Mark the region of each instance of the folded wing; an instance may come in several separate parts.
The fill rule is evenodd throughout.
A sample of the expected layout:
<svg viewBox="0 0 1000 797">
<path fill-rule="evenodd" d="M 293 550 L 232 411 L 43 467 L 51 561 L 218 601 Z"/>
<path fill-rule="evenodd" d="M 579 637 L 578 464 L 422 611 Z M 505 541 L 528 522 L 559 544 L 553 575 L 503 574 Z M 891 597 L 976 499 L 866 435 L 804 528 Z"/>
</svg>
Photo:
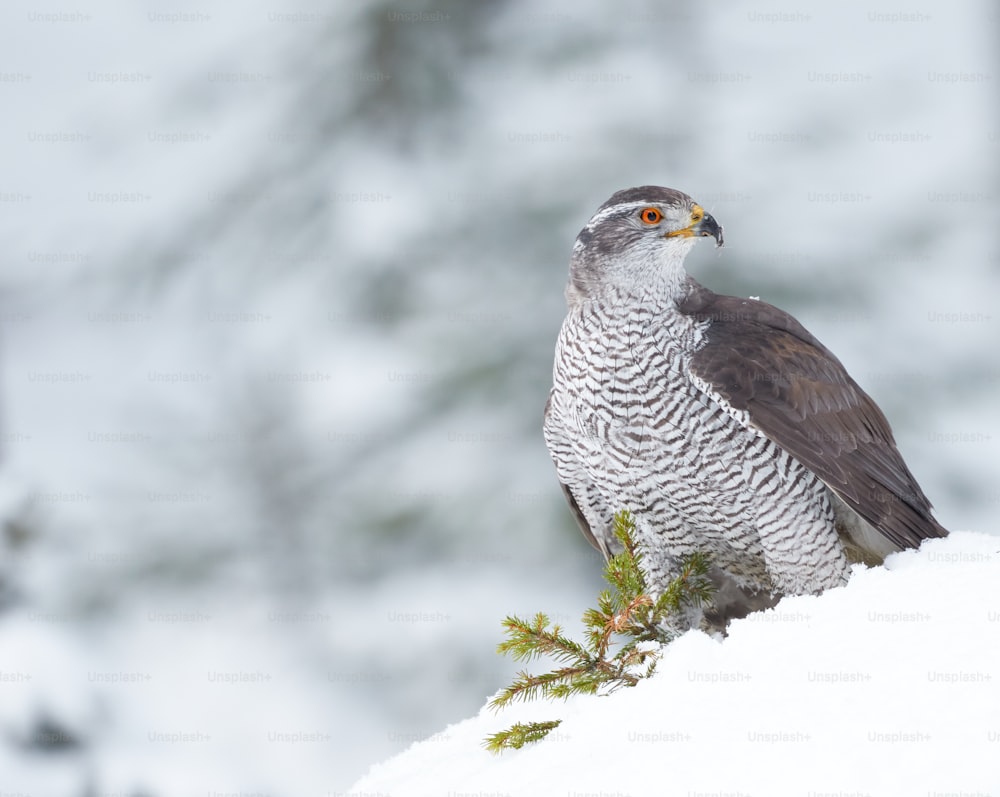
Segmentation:
<svg viewBox="0 0 1000 797">
<path fill-rule="evenodd" d="M 764 302 L 718 295 L 692 281 L 692 291 L 679 306 L 681 312 L 707 323 L 706 341 L 691 359 L 691 374 L 704 382 L 715 399 L 749 414 L 750 424 L 817 475 L 845 503 L 899 548 L 917 547 L 924 538 L 947 536 L 947 532 L 931 515 L 931 505 L 897 450 L 889 423 L 876 404 L 847 373 L 840 361 L 790 315 Z"/>
</svg>

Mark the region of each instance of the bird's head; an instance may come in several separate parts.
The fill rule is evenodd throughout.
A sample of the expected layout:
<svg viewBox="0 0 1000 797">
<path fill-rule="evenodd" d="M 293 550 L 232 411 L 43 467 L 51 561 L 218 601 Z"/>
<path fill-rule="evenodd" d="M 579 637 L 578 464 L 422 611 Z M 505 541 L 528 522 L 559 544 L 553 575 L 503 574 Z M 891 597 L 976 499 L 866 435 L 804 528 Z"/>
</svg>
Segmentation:
<svg viewBox="0 0 1000 797">
<path fill-rule="evenodd" d="M 679 287 L 684 276 L 682 260 L 699 237 L 713 237 L 719 247 L 723 245 L 723 227 L 687 194 L 672 189 L 655 186 L 643 186 L 617 192 L 601 206 L 578 235 L 571 260 L 567 297 L 571 304 L 597 296 L 609 289 L 650 294 L 662 285 L 669 293 L 673 284 Z"/>
</svg>

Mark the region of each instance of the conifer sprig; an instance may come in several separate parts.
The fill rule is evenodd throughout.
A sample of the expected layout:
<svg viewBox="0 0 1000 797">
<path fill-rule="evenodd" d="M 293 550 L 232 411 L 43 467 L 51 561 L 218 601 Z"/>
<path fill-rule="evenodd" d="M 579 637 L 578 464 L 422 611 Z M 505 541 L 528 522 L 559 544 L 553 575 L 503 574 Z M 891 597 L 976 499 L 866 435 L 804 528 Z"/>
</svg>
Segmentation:
<svg viewBox="0 0 1000 797">
<path fill-rule="evenodd" d="M 623 686 L 634 686 L 639 680 L 652 674 L 661 648 L 676 636 L 670 618 L 690 606 L 699 606 L 711 600 L 713 589 L 707 577 L 709 562 L 707 555 L 696 553 L 683 558 L 679 573 L 655 599 L 650 594 L 642 568 L 643 555 L 636 539 L 634 518 L 627 510 L 614 516 L 614 533 L 624 550 L 607 561 L 603 576 L 611 587 L 598 595 L 596 608 L 588 609 L 583 616 L 586 644 L 567 638 L 558 624 L 551 625 L 545 613 L 537 613 L 531 622 L 509 615 L 503 622 L 507 637 L 496 650 L 521 662 L 545 656 L 565 665 L 541 676 L 519 671 L 511 685 L 502 690 L 490 703 L 491 709 L 498 710 L 515 701 L 539 698 L 564 699 L 574 694 L 609 693 Z M 485 739 L 483 746 L 496 753 L 542 739 L 561 722 L 557 720 L 514 725 Z M 613 656 L 608 654 L 616 641 L 620 646 Z"/>
<path fill-rule="evenodd" d="M 543 738 L 552 730 L 561 724 L 560 720 L 546 722 L 516 723 L 506 730 L 491 735 L 484 740 L 484 746 L 492 752 L 499 753 L 506 749 L 519 749 L 528 743 L 539 741 Z"/>
</svg>

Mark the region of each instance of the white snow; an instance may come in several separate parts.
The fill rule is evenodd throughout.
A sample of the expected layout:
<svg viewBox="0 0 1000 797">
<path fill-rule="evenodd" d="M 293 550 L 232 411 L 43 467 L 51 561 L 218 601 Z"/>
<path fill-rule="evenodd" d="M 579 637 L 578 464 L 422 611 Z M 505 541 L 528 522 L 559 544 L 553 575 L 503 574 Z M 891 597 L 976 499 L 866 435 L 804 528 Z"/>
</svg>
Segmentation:
<svg viewBox="0 0 1000 797">
<path fill-rule="evenodd" d="M 890 557 L 884 568 L 856 567 L 848 586 L 821 595 L 786 598 L 776 608 L 732 623 L 726 640 L 691 631 L 667 647 L 652 678 L 604 697 L 579 696 L 562 703 L 539 701 L 516 705 L 497 714 L 485 706 L 477 716 L 451 726 L 373 769 L 344 795 L 567 795 L 571 797 L 625 795 L 814 795 L 996 795 L 1000 777 L 1000 538 L 966 531 Z M 563 723 L 542 742 L 495 756 L 481 748 L 483 738 L 518 721 L 562 719 Z M 528 671 L 542 671 L 542 661 Z"/>
</svg>

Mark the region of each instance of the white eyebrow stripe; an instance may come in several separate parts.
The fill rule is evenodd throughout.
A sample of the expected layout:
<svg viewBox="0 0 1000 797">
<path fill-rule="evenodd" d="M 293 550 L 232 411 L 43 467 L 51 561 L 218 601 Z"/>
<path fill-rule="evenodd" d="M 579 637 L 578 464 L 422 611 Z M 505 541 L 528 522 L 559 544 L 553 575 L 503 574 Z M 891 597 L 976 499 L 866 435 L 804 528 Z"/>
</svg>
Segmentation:
<svg viewBox="0 0 1000 797">
<path fill-rule="evenodd" d="M 599 223 L 608 217 L 613 215 L 618 216 L 624 211 L 637 210 L 651 206 L 663 206 L 665 203 L 653 201 L 644 201 L 642 202 L 631 202 L 615 205 L 598 212 L 590 221 L 587 226 L 591 227 Z"/>
</svg>

